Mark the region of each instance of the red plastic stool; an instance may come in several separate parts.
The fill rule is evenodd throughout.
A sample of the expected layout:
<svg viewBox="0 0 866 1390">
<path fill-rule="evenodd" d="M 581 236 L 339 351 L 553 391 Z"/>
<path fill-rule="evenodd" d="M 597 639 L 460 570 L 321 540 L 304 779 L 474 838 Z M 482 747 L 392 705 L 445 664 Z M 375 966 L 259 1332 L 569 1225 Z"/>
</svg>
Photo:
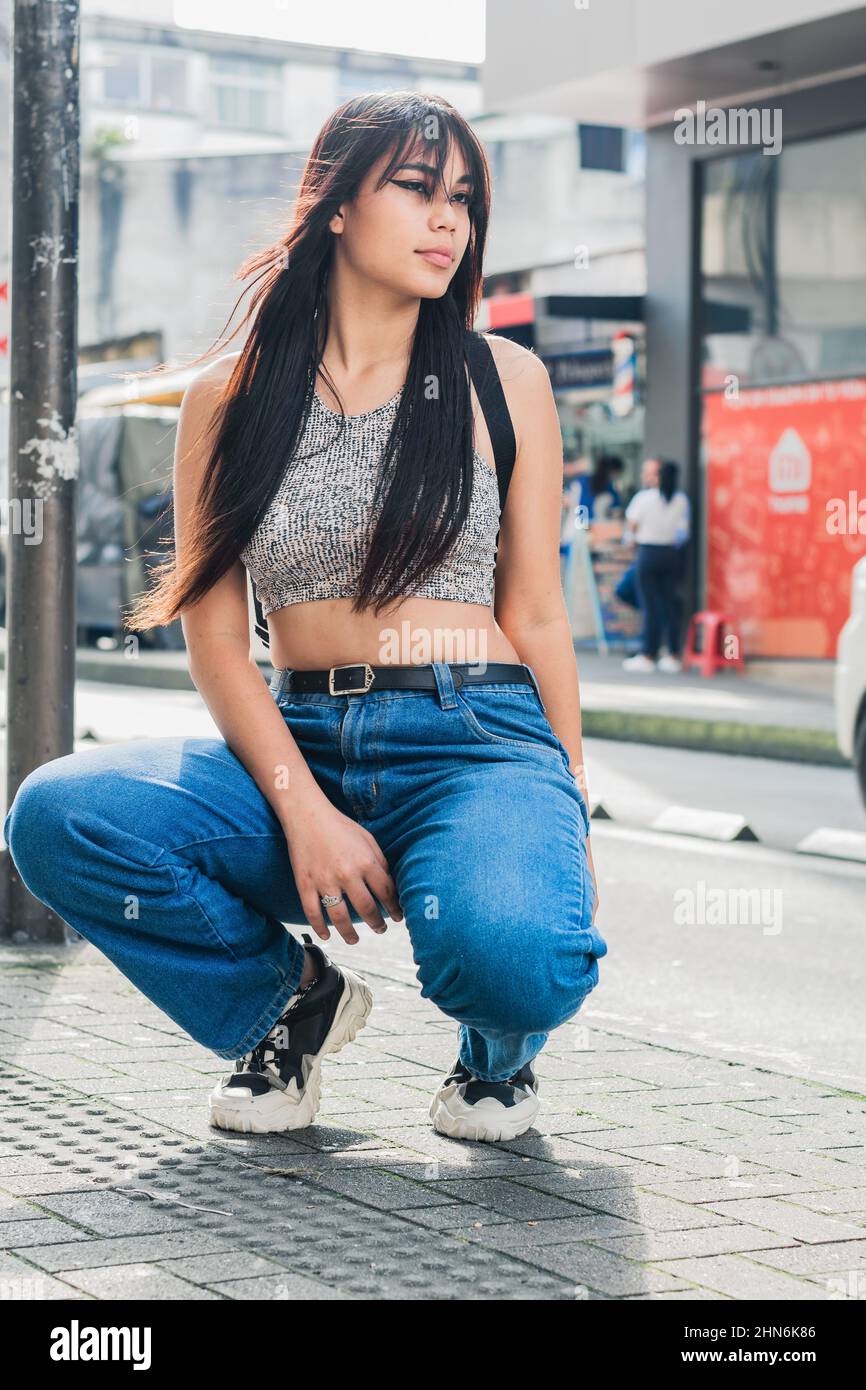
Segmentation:
<svg viewBox="0 0 866 1390">
<path fill-rule="evenodd" d="M 713 611 L 704 611 L 693 614 L 689 624 L 682 664 L 684 672 L 695 666 L 705 678 L 713 676 L 717 670 L 734 667 L 740 674 L 744 674 L 741 636 L 735 620 L 730 614 Z M 727 642 L 735 654 L 729 655 L 726 651 Z"/>
</svg>

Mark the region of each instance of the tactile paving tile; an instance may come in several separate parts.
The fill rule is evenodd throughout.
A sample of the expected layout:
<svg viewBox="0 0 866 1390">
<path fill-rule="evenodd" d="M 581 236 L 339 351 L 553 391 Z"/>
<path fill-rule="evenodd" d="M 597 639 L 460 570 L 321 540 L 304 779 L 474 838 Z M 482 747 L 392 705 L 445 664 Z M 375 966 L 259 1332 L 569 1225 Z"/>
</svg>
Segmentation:
<svg viewBox="0 0 866 1390">
<path fill-rule="evenodd" d="M 113 1110 L 109 1103 L 83 1098 L 23 1073 L 8 1072 L 0 1086 L 0 1152 L 44 1161 L 44 1172 L 61 1171 L 139 1201 L 155 1201 L 194 1229 L 231 1241 L 233 1247 L 263 1254 L 287 1270 L 308 1274 L 334 1288 L 368 1298 L 494 1299 L 574 1299 L 574 1282 L 548 1274 L 494 1250 L 431 1231 L 298 1177 L 273 1175 L 227 1151 L 218 1139 L 212 1145 L 190 1142 L 153 1123 Z M 225 1281 L 232 1279 L 231 1253 L 225 1255 Z M 383 1169 L 379 1148 L 375 1168 Z"/>
</svg>

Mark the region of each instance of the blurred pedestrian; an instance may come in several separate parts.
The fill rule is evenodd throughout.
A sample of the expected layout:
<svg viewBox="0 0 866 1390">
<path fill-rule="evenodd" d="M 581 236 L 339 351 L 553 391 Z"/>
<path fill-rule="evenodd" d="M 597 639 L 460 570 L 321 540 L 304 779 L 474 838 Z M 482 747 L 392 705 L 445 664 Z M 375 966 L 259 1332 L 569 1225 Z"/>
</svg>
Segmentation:
<svg viewBox="0 0 866 1390">
<path fill-rule="evenodd" d="M 626 508 L 627 535 L 638 541 L 637 578 L 644 615 L 644 628 L 641 651 L 623 661 L 624 669 L 632 671 L 659 671 L 672 674 L 681 670 L 680 651 L 681 610 L 677 590 L 682 576 L 683 548 L 690 535 L 690 505 L 687 495 L 678 488 L 679 465 L 671 460 L 647 460 L 641 481 L 657 472 L 657 483 L 643 486 Z M 667 642 L 668 654 L 658 657 L 661 641 Z"/>
<path fill-rule="evenodd" d="M 626 605 L 642 612 L 643 606 L 637 576 L 637 564 L 635 560 L 623 574 L 614 591 L 617 598 Z M 641 466 L 640 487 L 648 488 L 657 486 L 660 464 L 656 458 L 645 458 Z M 632 539 L 627 527 L 623 534 L 623 544 L 630 544 Z M 636 651 L 640 652 L 643 648 L 643 635 Z M 635 489 L 631 495 L 635 496 L 640 489 Z"/>
<path fill-rule="evenodd" d="M 622 501 L 620 493 L 614 481 L 623 471 L 624 467 L 622 460 L 616 455 L 601 454 L 590 471 L 579 475 L 580 493 L 579 502 L 586 509 L 585 514 L 589 520 L 600 519 L 608 515 L 614 510 L 622 510 Z"/>
</svg>

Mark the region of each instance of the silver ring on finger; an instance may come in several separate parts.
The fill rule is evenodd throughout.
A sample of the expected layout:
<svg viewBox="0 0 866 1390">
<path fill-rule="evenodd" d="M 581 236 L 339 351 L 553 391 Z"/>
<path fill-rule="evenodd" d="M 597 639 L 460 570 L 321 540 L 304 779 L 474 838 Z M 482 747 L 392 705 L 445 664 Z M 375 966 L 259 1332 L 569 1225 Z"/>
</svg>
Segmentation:
<svg viewBox="0 0 866 1390">
<path fill-rule="evenodd" d="M 337 895 L 326 895 L 320 896 L 320 901 L 323 906 L 329 907 L 337 904 L 343 901 L 343 894 L 341 893 Z"/>
</svg>

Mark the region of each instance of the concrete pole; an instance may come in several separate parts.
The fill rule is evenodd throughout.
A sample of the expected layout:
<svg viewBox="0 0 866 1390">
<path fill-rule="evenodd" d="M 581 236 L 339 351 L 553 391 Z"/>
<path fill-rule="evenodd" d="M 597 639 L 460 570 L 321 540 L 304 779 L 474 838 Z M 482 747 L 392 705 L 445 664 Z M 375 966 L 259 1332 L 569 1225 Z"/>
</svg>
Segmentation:
<svg viewBox="0 0 866 1390">
<path fill-rule="evenodd" d="M 24 778 L 36 767 L 73 750 L 76 616 L 76 518 L 79 457 L 76 423 L 79 182 L 79 0 L 15 0 L 13 27 L 13 87 L 9 485 L 7 547 L 7 808 Z M 2 854 L 3 936 L 12 942 L 65 940 L 64 923 L 26 890 L 6 849 Z"/>
</svg>

